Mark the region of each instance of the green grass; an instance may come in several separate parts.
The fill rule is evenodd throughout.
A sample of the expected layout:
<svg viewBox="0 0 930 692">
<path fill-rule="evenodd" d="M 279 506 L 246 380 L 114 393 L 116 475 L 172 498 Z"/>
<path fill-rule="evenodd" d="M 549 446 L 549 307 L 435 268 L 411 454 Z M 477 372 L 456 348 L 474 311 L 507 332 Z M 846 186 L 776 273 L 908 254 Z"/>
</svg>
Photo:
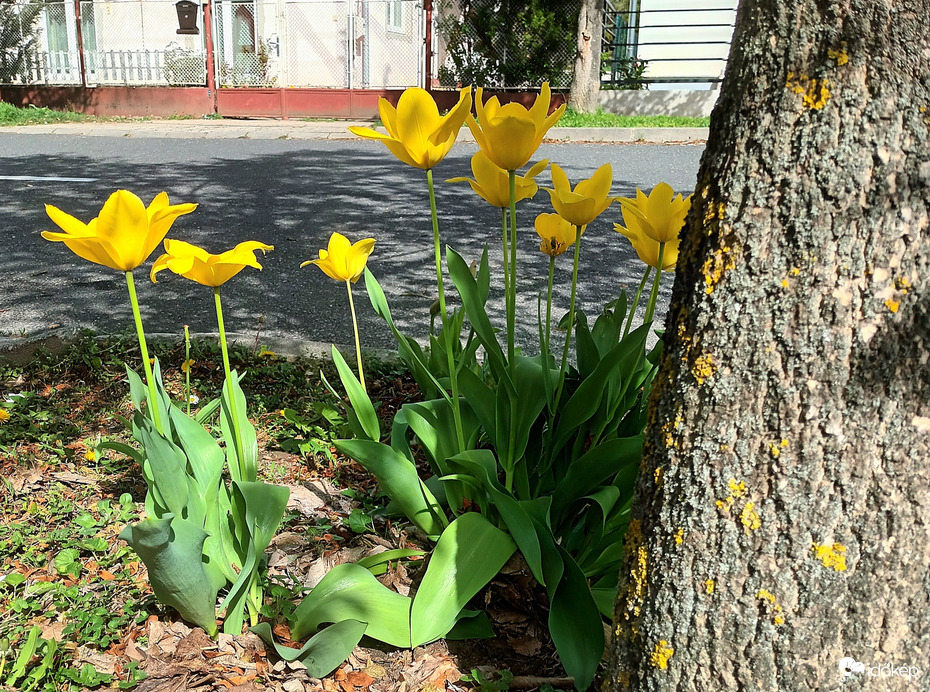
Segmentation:
<svg viewBox="0 0 930 692">
<path fill-rule="evenodd" d="M 556 125 L 558 127 L 595 127 L 628 128 L 634 127 L 649 128 L 680 127 L 708 127 L 710 121 L 709 117 L 692 117 L 657 115 L 647 116 L 624 116 L 607 113 L 599 110 L 595 113 L 584 114 L 568 109 Z"/>
<path fill-rule="evenodd" d="M 47 124 L 67 122 L 77 122 L 95 120 L 94 116 L 68 111 L 58 111 L 47 108 L 39 108 L 31 105 L 24 108 L 19 108 L 7 103 L 0 103 L 0 126 Z"/>
</svg>

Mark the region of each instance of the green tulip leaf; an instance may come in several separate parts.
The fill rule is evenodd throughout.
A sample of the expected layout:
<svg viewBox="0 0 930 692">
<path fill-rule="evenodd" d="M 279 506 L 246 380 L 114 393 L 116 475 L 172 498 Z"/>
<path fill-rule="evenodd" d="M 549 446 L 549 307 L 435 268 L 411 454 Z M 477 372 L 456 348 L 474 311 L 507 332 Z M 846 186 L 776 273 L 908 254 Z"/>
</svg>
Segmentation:
<svg viewBox="0 0 930 692">
<path fill-rule="evenodd" d="M 267 623 L 261 623 L 249 629 L 257 635 L 267 644 L 273 647 L 277 655 L 282 659 L 289 662 L 299 660 L 306 666 L 306 674 L 312 677 L 323 678 L 327 676 L 349 657 L 365 632 L 367 623 L 356 620 L 343 620 L 328 627 L 315 635 L 299 649 L 281 646 L 274 641 L 271 626 Z"/>
<path fill-rule="evenodd" d="M 542 555 L 536 527 L 532 519 L 518 501 L 507 491 L 497 478 L 498 467 L 493 453 L 489 450 L 471 450 L 450 458 L 450 463 L 461 467 L 476 479 L 487 493 L 493 506 L 499 513 L 527 563 L 533 575 L 542 585 L 546 585 L 545 576 L 542 569 Z"/>
<path fill-rule="evenodd" d="M 371 440 L 376 441 L 380 440 L 380 426 L 376 411 L 365 389 L 346 362 L 336 347 L 332 346 L 332 356 L 344 388 L 349 399 L 350 404 L 357 417 L 364 436 Z"/>
<path fill-rule="evenodd" d="M 496 380 L 504 385 L 510 393 L 514 394 L 514 386 L 507 371 L 504 354 L 498 342 L 496 333 L 487 314 L 479 288 L 465 260 L 451 248 L 447 247 L 446 256 L 449 273 L 461 297 L 466 314 L 484 349 L 489 364 Z"/>
<path fill-rule="evenodd" d="M 380 565 L 391 562 L 404 559 L 408 559 L 412 557 L 421 557 L 427 554 L 423 551 L 410 549 L 394 549 L 368 556 L 357 561 L 356 564 L 370 570 Z"/>
<path fill-rule="evenodd" d="M 550 593 L 549 631 L 566 673 L 573 678 L 576 689 L 585 691 L 590 686 L 604 651 L 605 642 L 600 611 L 592 595 L 584 574 L 568 553 L 558 547 L 563 560 L 564 574 L 554 593 Z"/>
<path fill-rule="evenodd" d="M 205 570 L 201 558 L 204 541 L 208 535 L 198 526 L 169 513 L 160 518 L 148 518 L 125 528 L 119 536 L 131 545 L 146 566 L 153 591 L 160 602 L 174 608 L 186 621 L 202 627 L 212 637 L 218 633 L 215 614 L 217 591 Z"/>
<path fill-rule="evenodd" d="M 444 639 L 454 641 L 474 639 L 489 639 L 495 637 L 495 633 L 486 613 L 482 611 L 462 610 L 460 617 L 452 628 L 445 636 Z"/>
<path fill-rule="evenodd" d="M 140 426 L 138 430 L 139 441 L 145 451 L 146 461 L 160 498 L 169 512 L 180 517 L 187 507 L 189 498 L 189 477 L 187 473 L 187 459 L 182 450 L 155 430 L 154 425 L 148 418 L 140 417 Z"/>
<path fill-rule="evenodd" d="M 410 620 L 411 599 L 387 588 L 366 568 L 353 563 L 343 563 L 332 568 L 311 592 L 297 607 L 291 617 L 291 636 L 295 639 L 301 639 L 315 631 L 321 623 L 336 622 L 351 619 L 368 623 L 365 635 L 394 646 L 411 647 Z"/>
<path fill-rule="evenodd" d="M 517 548 L 510 536 L 498 529 L 479 513 L 466 513 L 459 517 L 446 528 L 433 551 L 424 576 L 413 602 L 410 617 L 412 646 L 418 646 L 443 637 L 455 624 L 467 602 L 496 575 Z"/>
<path fill-rule="evenodd" d="M 372 306 L 375 311 L 386 323 L 394 335 L 398 345 L 398 354 L 411 373 L 424 395 L 431 399 L 440 396 L 449 396 L 425 364 L 426 358 L 421 347 L 417 342 L 401 333 L 395 325 L 383 290 L 374 275 L 366 268 L 364 273 L 367 292 Z"/>
<path fill-rule="evenodd" d="M 413 523 L 428 535 L 439 535 L 445 526 L 445 519 L 440 506 L 434 495 L 429 491 L 420 479 L 416 467 L 410 459 L 388 446 L 381 443 L 368 440 L 339 440 L 334 443 L 339 451 L 355 460 L 377 478 L 381 488 L 388 496 Z"/>
<path fill-rule="evenodd" d="M 494 390 L 482 381 L 478 374 L 469 369 L 462 369 L 458 374 L 458 382 L 460 393 L 480 423 L 492 446 L 496 446 L 495 427 L 496 399 Z"/>
<path fill-rule="evenodd" d="M 551 385 L 555 383 L 558 373 L 541 366 L 539 358 L 531 358 L 515 355 L 514 382 L 516 392 L 512 396 L 505 388 L 498 388 L 497 395 L 495 437 L 499 442 L 497 450 L 502 466 L 507 469 L 514 468 L 525 452 L 528 443 L 530 431 L 546 404 L 546 386 L 543 380 L 548 376 Z M 516 405 L 512 405 L 511 396 L 515 399 Z"/>
<path fill-rule="evenodd" d="M 576 430 L 593 416 L 601 404 L 604 389 L 612 377 L 616 377 L 628 386 L 629 378 L 637 362 L 643 358 L 643 349 L 648 330 L 646 324 L 631 333 L 605 357 L 588 377 L 584 379 L 562 410 L 556 428 L 553 452 L 560 450 Z"/>
<path fill-rule="evenodd" d="M 245 396 L 239 384 L 240 378 L 234 369 L 230 379 L 222 386 L 220 423 L 227 456 L 227 463 L 232 479 L 238 481 L 255 481 L 257 477 L 257 442 L 255 430 L 248 418 Z M 232 402 L 229 392 L 232 388 Z"/>
<path fill-rule="evenodd" d="M 553 525 L 557 524 L 570 505 L 592 491 L 605 481 L 626 470 L 626 477 L 636 472 L 629 469 L 637 469 L 642 455 L 643 437 L 632 437 L 630 438 L 616 438 L 602 443 L 593 448 L 573 463 L 552 494 L 551 514 Z M 632 490 L 632 482 L 628 487 Z"/>
<path fill-rule="evenodd" d="M 234 496 L 233 504 L 239 506 L 248 534 L 245 559 L 238 577 L 228 593 L 223 605 L 227 612 L 223 630 L 228 633 L 237 634 L 241 633 L 243 618 L 243 608 L 258 583 L 261 560 L 283 518 L 290 492 L 288 488 L 259 481 L 251 482 L 233 480 L 232 484 Z M 251 608 L 257 611 L 263 603 L 251 602 Z"/>
</svg>

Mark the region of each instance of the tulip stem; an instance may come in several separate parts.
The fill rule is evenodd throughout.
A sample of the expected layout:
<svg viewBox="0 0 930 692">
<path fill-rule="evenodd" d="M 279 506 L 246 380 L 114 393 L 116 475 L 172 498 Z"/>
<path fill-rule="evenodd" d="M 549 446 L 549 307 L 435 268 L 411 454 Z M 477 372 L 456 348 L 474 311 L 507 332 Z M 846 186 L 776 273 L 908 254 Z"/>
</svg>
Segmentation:
<svg viewBox="0 0 930 692">
<path fill-rule="evenodd" d="M 354 332 L 357 361 L 360 382 L 367 395 L 367 389 L 365 381 L 363 369 L 358 325 L 351 286 L 351 281 L 347 280 L 346 283 Z"/>
<path fill-rule="evenodd" d="M 580 245 L 581 225 L 575 225 L 576 230 L 571 293 L 569 316 L 567 331 L 560 367 L 559 384 L 553 408 L 554 412 L 558 411 L 559 402 L 563 391 L 565 380 L 565 375 L 575 317 L 575 309 L 578 271 L 580 251 Z"/>
<path fill-rule="evenodd" d="M 453 416 L 456 430 L 457 440 L 460 452 L 465 452 L 465 445 L 458 390 L 457 373 L 454 360 L 453 347 L 453 338 L 446 309 L 442 272 L 441 253 L 438 220 L 432 169 L 426 169 L 427 177 L 432 225 L 437 282 L 438 296 L 440 307 L 440 313 L 446 345 L 447 359 L 452 395 Z"/>
<path fill-rule="evenodd" d="M 140 349 L 149 392 L 149 408 L 156 428 L 160 434 L 162 429 L 158 399 L 144 331 L 132 271 L 130 270 L 125 273 Z"/>
<path fill-rule="evenodd" d="M 666 243 L 660 243 L 657 264 L 657 273 L 654 280 L 647 308 L 646 314 L 644 318 L 644 324 L 652 321 L 656 305 L 662 272 L 662 266 L 665 247 Z"/>
<path fill-rule="evenodd" d="M 510 310 L 510 294 L 509 249 L 507 213 L 507 208 L 501 207 L 502 229 L 502 248 L 505 302 L 505 316 L 508 335 L 513 332 L 512 316 Z M 508 341 L 508 347 L 510 342 Z"/>
<path fill-rule="evenodd" d="M 551 313 L 553 285 L 555 257 L 550 255 L 549 260 L 548 283 L 547 292 L 546 329 L 545 334 L 545 349 L 543 353 L 548 363 L 548 359 L 550 352 L 551 324 Z"/>
<path fill-rule="evenodd" d="M 215 304 L 220 342 L 223 361 L 229 409 L 228 415 L 232 425 L 233 431 L 236 458 L 238 466 L 237 472 L 239 477 L 233 480 L 240 480 L 251 481 L 255 479 L 246 471 L 244 457 L 245 452 L 239 425 L 235 394 L 233 383 L 222 309 L 219 287 L 214 287 Z"/>
<path fill-rule="evenodd" d="M 187 415 L 190 416 L 191 408 L 190 383 L 190 343 L 189 326 L 184 324 L 185 354 L 184 370 L 185 372 L 185 391 Z"/>
<path fill-rule="evenodd" d="M 517 257 L 516 248 L 517 244 L 516 229 L 516 190 L 515 185 L 516 171 L 511 169 L 508 173 L 509 178 L 510 220 L 510 278 L 511 282 L 510 293 L 508 340 L 508 356 L 512 375 L 515 367 L 514 359 L 515 345 L 515 311 L 517 287 Z"/>
<path fill-rule="evenodd" d="M 624 339 L 629 332 L 642 292 L 647 281 L 651 273 L 652 267 L 647 265 L 646 271 L 640 283 L 634 299 L 629 308 L 629 312 L 623 335 Z"/>
</svg>

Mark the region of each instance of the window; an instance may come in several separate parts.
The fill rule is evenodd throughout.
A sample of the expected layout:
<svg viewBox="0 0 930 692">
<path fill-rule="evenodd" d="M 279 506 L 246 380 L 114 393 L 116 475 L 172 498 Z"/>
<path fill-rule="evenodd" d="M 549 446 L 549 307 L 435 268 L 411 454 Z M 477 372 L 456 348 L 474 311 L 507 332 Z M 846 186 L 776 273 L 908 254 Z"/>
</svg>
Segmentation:
<svg viewBox="0 0 930 692">
<path fill-rule="evenodd" d="M 387 10 L 387 15 L 386 28 L 391 31 L 400 32 L 404 32 L 403 11 L 403 0 L 389 0 L 386 2 Z"/>
</svg>

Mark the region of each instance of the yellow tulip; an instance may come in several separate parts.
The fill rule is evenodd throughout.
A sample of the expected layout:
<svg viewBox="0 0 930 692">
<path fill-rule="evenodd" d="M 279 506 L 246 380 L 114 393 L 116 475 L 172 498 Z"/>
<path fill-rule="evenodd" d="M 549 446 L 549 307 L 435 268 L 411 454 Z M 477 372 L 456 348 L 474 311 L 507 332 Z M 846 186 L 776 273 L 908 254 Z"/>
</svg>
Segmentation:
<svg viewBox="0 0 930 692">
<path fill-rule="evenodd" d="M 640 231 L 658 243 L 669 243 L 677 238 L 682 228 L 691 204 L 691 195 L 683 200 L 681 193 L 675 198 L 673 189 L 666 183 L 662 182 L 653 188 L 648 197 L 637 187 L 635 199 L 619 198 L 628 227 L 632 224 L 637 226 Z M 631 210 L 633 217 L 628 216 L 627 210 Z"/>
<path fill-rule="evenodd" d="M 548 83 L 543 83 L 541 92 L 530 109 L 518 103 L 511 103 L 501 106 L 497 97 L 492 97 L 486 104 L 482 103 L 483 88 L 478 87 L 475 102 L 477 118 L 469 114 L 466 122 L 480 148 L 495 165 L 507 171 L 516 170 L 525 165 L 539 147 L 545 134 L 561 117 L 565 110 L 564 103 L 549 116 L 550 92 Z"/>
<path fill-rule="evenodd" d="M 70 250 L 83 259 L 121 271 L 128 272 L 143 264 L 165 236 L 178 216 L 190 213 L 196 208 L 196 204 L 170 205 L 166 192 L 159 193 L 147 208 L 135 194 L 125 190 L 118 190 L 111 195 L 96 218 L 85 224 L 74 217 L 51 205 L 46 205 L 46 211 L 51 220 L 62 229 L 64 233 L 42 231 L 42 237 L 52 242 L 63 242 Z"/>
<path fill-rule="evenodd" d="M 165 243 L 166 253 L 160 256 L 153 265 L 150 274 L 151 281 L 156 282 L 156 273 L 168 268 L 175 273 L 205 286 L 217 288 L 248 266 L 261 270 L 262 266 L 256 261 L 255 252 L 259 250 L 265 253 L 274 247 L 255 241 L 248 241 L 239 244 L 233 249 L 217 255 L 213 255 L 198 247 L 182 241 L 167 239 Z"/>
<path fill-rule="evenodd" d="M 549 192 L 553 208 L 565 220 L 575 225 L 582 226 L 589 224 L 611 205 L 617 198 L 609 196 L 612 179 L 612 169 L 610 164 L 605 164 L 598 169 L 591 178 L 580 181 L 573 190 L 565 173 L 556 163 L 551 166 L 553 188 L 543 188 Z"/>
<path fill-rule="evenodd" d="M 461 89 L 459 102 L 444 116 L 440 116 L 436 103 L 428 92 L 419 88 L 406 89 L 399 98 L 396 110 L 384 97 L 379 100 L 379 113 L 387 135 L 366 127 L 349 127 L 352 133 L 364 138 L 380 141 L 401 161 L 415 167 L 427 170 L 431 169 L 447 155 L 455 141 L 458 134 L 472 105 L 471 88 Z"/>
<path fill-rule="evenodd" d="M 303 267 L 309 264 L 315 264 L 331 278 L 344 282 L 349 281 L 356 283 L 364 271 L 368 258 L 372 251 L 376 241 L 371 238 L 361 240 L 353 244 L 344 236 L 335 231 L 331 236 L 328 245 L 328 250 L 319 250 L 319 259 L 304 262 L 299 266 Z"/>
<path fill-rule="evenodd" d="M 471 167 L 475 178 L 459 177 L 448 179 L 448 183 L 468 182 L 476 193 L 492 205 L 499 208 L 507 208 L 510 202 L 509 179 L 508 172 L 494 164 L 480 149 L 472 158 Z M 537 163 L 523 176 L 515 176 L 515 201 L 532 198 L 539 190 L 534 177 L 544 170 L 548 164 L 548 160 L 544 160 Z"/>
<path fill-rule="evenodd" d="M 575 227 L 570 223 L 557 214 L 545 213 L 537 216 L 535 222 L 535 228 L 537 233 L 542 240 L 540 244 L 540 250 L 551 257 L 555 257 L 563 253 L 575 242 L 576 236 Z"/>
<path fill-rule="evenodd" d="M 624 217 L 628 222 L 628 226 L 624 227 L 619 224 L 614 224 L 614 229 L 629 239 L 641 261 L 654 268 L 658 268 L 658 260 L 660 244 L 643 232 L 640 226 L 630 222 L 630 218 L 624 213 Z M 667 271 L 675 267 L 679 252 L 680 239 L 676 238 L 665 243 L 661 271 Z"/>
</svg>

